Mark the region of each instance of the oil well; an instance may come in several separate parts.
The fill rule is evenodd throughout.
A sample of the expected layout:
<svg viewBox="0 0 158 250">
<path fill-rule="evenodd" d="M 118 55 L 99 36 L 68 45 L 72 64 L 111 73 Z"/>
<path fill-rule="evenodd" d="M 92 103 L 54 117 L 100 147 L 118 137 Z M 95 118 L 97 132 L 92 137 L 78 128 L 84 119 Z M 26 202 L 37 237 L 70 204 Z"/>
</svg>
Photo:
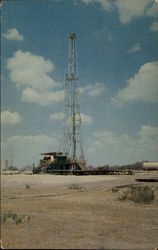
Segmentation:
<svg viewBox="0 0 158 250">
<path fill-rule="evenodd" d="M 65 109 L 64 111 L 65 115 L 64 122 L 64 133 L 63 140 L 62 144 L 57 152 L 50 152 L 42 153 L 43 157 L 40 161 L 38 167 L 33 168 L 33 173 L 63 173 L 71 171 L 71 172 L 78 171 L 82 171 L 86 170 L 86 163 L 83 152 L 81 140 L 81 125 L 80 104 L 79 99 L 78 76 L 78 69 L 76 49 L 76 33 L 71 33 L 68 37 L 69 41 L 68 64 L 67 72 L 65 76 L 65 87 L 64 91 L 65 91 L 64 105 Z"/>
<path fill-rule="evenodd" d="M 90 169 L 90 171 L 86 165 L 86 162 L 84 158 L 81 139 L 81 126 L 80 103 L 79 99 L 78 74 L 78 69 L 76 49 L 76 38 L 77 38 L 75 33 L 71 33 L 68 37 L 69 41 L 68 64 L 67 72 L 65 76 L 64 87 L 65 94 L 64 103 L 65 110 L 64 111 L 65 116 L 64 123 L 64 132 L 63 141 L 58 151 L 56 152 L 52 152 L 40 153 L 44 157 L 40 161 L 37 167 L 33 167 L 33 173 L 35 174 L 39 173 L 62 174 L 87 175 L 92 175 L 115 174 L 131 174 L 131 171 L 124 171 L 108 169 Z"/>
</svg>

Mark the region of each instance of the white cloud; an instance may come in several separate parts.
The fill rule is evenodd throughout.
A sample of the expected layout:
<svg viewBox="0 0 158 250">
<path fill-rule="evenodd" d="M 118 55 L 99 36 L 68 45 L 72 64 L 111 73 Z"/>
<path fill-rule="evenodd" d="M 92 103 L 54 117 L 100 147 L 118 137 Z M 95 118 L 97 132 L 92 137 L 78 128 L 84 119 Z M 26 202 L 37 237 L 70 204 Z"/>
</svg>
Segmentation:
<svg viewBox="0 0 158 250">
<path fill-rule="evenodd" d="M 81 122 L 84 124 L 92 124 L 93 122 L 93 121 L 92 117 L 83 113 L 81 113 Z"/>
<path fill-rule="evenodd" d="M 86 93 L 90 96 L 93 97 L 101 95 L 103 92 L 104 94 L 106 90 L 107 92 L 107 90 L 104 84 L 102 83 L 96 82 L 95 84 L 91 84 L 81 87 L 78 88 L 80 94 Z"/>
<path fill-rule="evenodd" d="M 84 93 L 92 88 L 92 85 L 90 84 L 82 87 L 78 87 L 79 92 L 80 94 Z"/>
<path fill-rule="evenodd" d="M 137 101 L 144 102 L 157 103 L 158 101 L 158 80 L 157 82 L 158 76 L 158 63 L 157 61 L 155 62 L 150 62 L 145 64 L 140 67 L 139 71 L 135 74 L 133 78 L 129 79 L 127 82 L 127 86 L 124 88 L 119 90 L 117 94 L 112 100 L 113 102 L 115 101 L 119 103 L 120 102 L 132 102 Z"/>
<path fill-rule="evenodd" d="M 11 28 L 13 29 L 9 29 L 6 31 L 7 32 L 2 35 L 8 40 L 20 41 L 24 40 L 24 37 L 20 34 L 19 33 L 17 29 L 15 28 Z"/>
<path fill-rule="evenodd" d="M 150 26 L 151 31 L 157 32 L 158 30 L 158 21 L 156 21 L 152 23 L 151 28 Z"/>
<path fill-rule="evenodd" d="M 1 113 L 1 123 L 4 124 L 17 124 L 21 122 L 21 117 L 17 112 L 3 111 Z"/>
<path fill-rule="evenodd" d="M 144 15 L 147 16 L 154 17 L 158 16 L 158 4 L 153 0 L 109 0 L 82 0 L 86 5 L 91 4 L 96 4 L 100 5 L 103 10 L 106 11 L 112 11 L 114 8 L 115 7 L 117 8 L 119 13 L 119 18 L 122 25 L 126 24 L 133 20 L 134 18 L 138 18 Z"/>
<path fill-rule="evenodd" d="M 134 53 L 140 51 L 141 51 L 140 43 L 137 43 L 135 44 L 130 48 L 129 49 L 127 52 L 129 54 Z"/>
<path fill-rule="evenodd" d="M 111 97 L 111 99 L 110 104 L 119 108 L 123 107 L 122 106 L 122 101 L 119 100 L 118 97 Z"/>
<path fill-rule="evenodd" d="M 33 88 L 25 88 L 22 92 L 22 100 L 26 102 L 33 102 L 38 104 L 42 106 L 46 106 L 60 102 L 62 102 L 64 99 L 64 91 L 62 90 L 51 92 L 52 91 L 42 92 L 44 93 L 31 89 Z"/>
<path fill-rule="evenodd" d="M 147 7 L 151 2 L 151 0 L 131 0 L 117 0 L 115 3 L 118 9 L 118 10 L 120 17 L 120 22 L 123 24 L 129 23 L 133 18 L 142 16 L 144 14 L 145 10 Z"/>
<path fill-rule="evenodd" d="M 147 139 L 147 140 L 151 139 L 156 138 L 158 139 L 158 127 L 153 127 L 149 125 L 142 125 L 140 130 L 139 134 L 142 139 Z"/>
<path fill-rule="evenodd" d="M 42 91 L 54 87 L 58 86 L 58 85 L 48 74 L 54 70 L 54 66 L 50 60 L 47 60 L 40 56 L 35 55 L 30 52 L 24 52 L 19 50 L 14 53 L 13 57 L 9 58 L 7 62 L 7 67 L 10 71 L 10 75 L 11 79 L 17 86 L 21 86 L 21 87 L 25 86 L 29 86 L 33 88 L 34 89 Z"/>
<path fill-rule="evenodd" d="M 105 90 L 105 87 L 103 83 L 99 83 L 97 82 L 93 85 L 92 86 L 88 92 L 88 94 L 92 97 L 98 96 L 105 92 L 106 88 Z"/>
<path fill-rule="evenodd" d="M 54 121 L 54 120 L 59 121 L 60 121 L 64 120 L 65 116 L 66 115 L 62 112 L 57 113 L 51 114 L 49 118 Z M 79 115 L 81 116 L 81 120 L 82 124 L 89 124 L 93 123 L 93 121 L 92 117 L 86 114 L 82 113 Z M 68 120 L 69 125 L 71 122 L 71 116 Z M 76 115 L 76 120 L 78 120 L 78 115 Z"/>
<path fill-rule="evenodd" d="M 57 113 L 51 114 L 49 118 L 54 121 L 55 120 L 59 121 L 64 120 L 65 116 L 64 112 L 61 112 Z"/>
<path fill-rule="evenodd" d="M 87 155 L 90 160 L 89 164 L 105 164 L 109 163 L 110 164 L 126 164 L 138 161 L 147 160 L 157 160 L 158 148 L 157 149 L 158 143 L 158 127 L 153 127 L 149 125 L 142 125 L 136 137 L 132 137 L 126 134 L 117 135 L 111 131 L 103 130 L 93 133 L 91 138 L 87 141 Z"/>
<path fill-rule="evenodd" d="M 113 8 L 113 2 L 110 0 L 82 0 L 86 5 L 91 4 L 97 4 L 101 5 L 102 8 L 106 11 L 111 11 Z"/>
<path fill-rule="evenodd" d="M 49 75 L 54 69 L 53 63 L 49 60 L 47 60 L 41 56 L 34 55 L 30 52 L 16 51 L 12 57 L 8 59 L 7 63 L 7 67 L 10 71 L 10 77 L 13 82 L 22 90 L 22 101 L 33 102 L 43 106 L 51 105 L 52 104 L 63 101 L 64 97 L 64 90 L 54 90 L 54 88 L 61 87 L 61 84 L 52 79 Z"/>
<path fill-rule="evenodd" d="M 13 136 L 9 138 L 8 138 L 7 142 L 10 144 L 16 144 L 20 145 L 18 144 L 23 144 L 23 145 L 27 144 L 27 143 L 32 145 L 35 146 L 40 147 L 45 145 L 49 145 L 49 146 L 54 144 L 57 143 L 57 139 L 55 135 L 49 135 L 51 136 L 40 134 L 42 135 L 38 135 L 32 136 L 34 135 L 18 136 L 20 135 Z"/>
</svg>

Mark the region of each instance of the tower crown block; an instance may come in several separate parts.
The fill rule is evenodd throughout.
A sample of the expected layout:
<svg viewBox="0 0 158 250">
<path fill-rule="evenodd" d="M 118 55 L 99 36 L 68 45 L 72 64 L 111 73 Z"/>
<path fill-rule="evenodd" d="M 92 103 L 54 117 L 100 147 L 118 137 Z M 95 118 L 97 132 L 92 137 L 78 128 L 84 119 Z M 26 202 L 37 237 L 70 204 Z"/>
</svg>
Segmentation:
<svg viewBox="0 0 158 250">
<path fill-rule="evenodd" d="M 68 35 L 68 39 L 69 38 L 72 40 L 76 38 L 76 34 L 75 33 L 71 33 Z"/>
</svg>

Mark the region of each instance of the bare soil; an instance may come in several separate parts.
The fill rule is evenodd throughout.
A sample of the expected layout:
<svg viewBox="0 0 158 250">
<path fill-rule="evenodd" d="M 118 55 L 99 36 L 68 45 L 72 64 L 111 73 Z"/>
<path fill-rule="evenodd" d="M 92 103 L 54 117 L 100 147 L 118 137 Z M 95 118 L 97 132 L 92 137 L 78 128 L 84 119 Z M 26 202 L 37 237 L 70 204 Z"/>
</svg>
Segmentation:
<svg viewBox="0 0 158 250">
<path fill-rule="evenodd" d="M 30 215 L 30 220 L 16 225 L 13 221 L 9 220 L 1 225 L 1 232 L 2 244 L 5 249 L 86 249 L 155 249 L 158 245 L 158 183 L 154 182 L 147 183 L 143 182 L 139 183 L 135 181 L 135 178 L 153 177 L 158 177 L 158 172 L 150 173 L 136 173 L 135 175 L 95 176 L 66 176 L 44 175 L 26 175 L 22 174 L 12 175 L 1 175 L 1 207 L 2 213 L 6 212 L 10 209 L 19 215 Z M 146 185 L 151 185 L 155 190 L 156 198 L 150 205 L 136 204 L 130 201 L 119 201 L 118 197 L 122 191 L 129 185 L 133 184 Z M 113 192 L 112 189 L 117 186 L 121 186 L 118 192 Z M 27 184 L 31 188 L 26 188 Z"/>
</svg>

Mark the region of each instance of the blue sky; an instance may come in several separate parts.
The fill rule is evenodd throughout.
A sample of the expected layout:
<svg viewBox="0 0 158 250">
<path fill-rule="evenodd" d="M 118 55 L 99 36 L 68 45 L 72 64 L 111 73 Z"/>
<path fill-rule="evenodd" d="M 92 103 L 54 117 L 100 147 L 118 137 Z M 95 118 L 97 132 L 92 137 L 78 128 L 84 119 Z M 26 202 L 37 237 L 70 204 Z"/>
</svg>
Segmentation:
<svg viewBox="0 0 158 250">
<path fill-rule="evenodd" d="M 65 1 L 59 0 L 32 0 L 18 1 L 2 1 L 2 37 L 1 41 L 2 51 L 1 118 L 2 147 L 1 148 L 2 158 L 10 160 L 12 153 L 14 165 L 20 167 L 37 162 L 40 153 L 44 151 L 56 151 L 63 136 L 63 118 L 62 114 L 64 110 L 63 93 L 64 76 L 67 70 L 68 44 L 68 34 L 74 31 L 77 35 L 77 46 L 79 73 L 79 85 L 81 92 L 82 133 L 84 153 L 88 163 L 92 165 L 107 164 L 123 164 L 146 160 L 157 160 L 158 150 L 158 69 L 157 37 L 158 31 L 158 3 L 154 0 L 69 0 Z"/>
</svg>

